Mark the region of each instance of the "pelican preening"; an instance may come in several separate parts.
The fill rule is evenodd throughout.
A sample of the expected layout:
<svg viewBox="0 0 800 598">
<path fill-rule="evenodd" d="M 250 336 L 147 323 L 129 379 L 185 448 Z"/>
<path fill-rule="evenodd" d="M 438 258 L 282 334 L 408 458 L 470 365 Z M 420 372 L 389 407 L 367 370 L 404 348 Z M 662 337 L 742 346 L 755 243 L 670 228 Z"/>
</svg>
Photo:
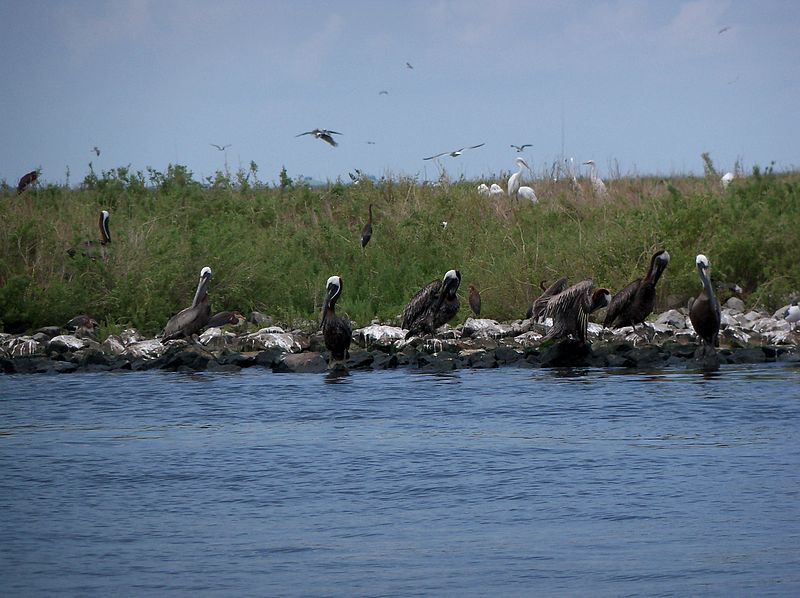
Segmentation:
<svg viewBox="0 0 800 598">
<path fill-rule="evenodd" d="M 481 307 L 481 297 L 479 292 L 474 285 L 469 285 L 468 290 L 469 288 L 468 300 L 471 311 L 472 310 L 476 317 L 480 317 Z"/>
<path fill-rule="evenodd" d="M 547 334 L 542 340 L 560 339 L 572 336 L 582 342 L 586 342 L 589 315 L 594 311 L 608 305 L 611 300 L 610 292 L 604 288 L 594 289 L 594 284 L 592 280 L 588 279 L 574 285 L 555 295 L 548 300 L 544 315 L 553 319 L 553 324 Z"/>
<path fill-rule="evenodd" d="M 564 291 L 567 287 L 567 277 L 562 277 L 557 280 L 548 287 L 544 287 L 544 280 L 540 284 L 540 288 L 543 292 L 530 306 L 526 315 L 526 319 L 533 318 L 535 322 L 539 322 L 544 315 L 549 300 L 554 296 Z"/>
<path fill-rule="evenodd" d="M 367 223 L 364 226 L 362 230 L 360 239 L 362 250 L 364 250 L 366 246 L 369 242 L 371 238 L 372 234 L 373 222 L 372 209 L 372 205 L 370 202 L 368 209 L 369 215 Z"/>
<path fill-rule="evenodd" d="M 609 328 L 615 328 L 632 325 L 635 329 L 636 324 L 643 324 L 648 315 L 653 311 L 656 295 L 656 285 L 671 259 L 667 250 L 659 250 L 651 258 L 649 267 L 644 277 L 638 278 L 616 293 L 608 307 L 603 325 Z"/>
<path fill-rule="evenodd" d="M 476 145 L 465 147 L 460 148 L 456 150 L 443 152 L 427 157 L 423 158 L 423 160 L 429 160 L 437 158 L 444 155 L 449 155 L 452 157 L 457 157 L 463 154 L 463 152 L 467 150 L 479 148 L 485 145 L 485 142 Z"/>
<path fill-rule="evenodd" d="M 509 197 L 516 197 L 519 190 L 520 189 L 522 173 L 523 169 L 529 169 L 529 167 L 524 159 L 518 156 L 515 161 L 518 167 L 518 171 L 511 175 L 511 176 L 508 180 L 508 186 L 507 190 Z"/>
<path fill-rule="evenodd" d="M 349 321 L 336 315 L 335 310 L 335 304 L 342 291 L 342 281 L 341 277 L 334 275 L 327 280 L 326 287 L 326 294 L 322 311 L 322 320 L 321 324 L 325 345 L 331 354 L 328 365 L 332 365 L 336 362 L 342 362 L 347 359 L 349 347 L 352 339 L 352 329 Z"/>
<path fill-rule="evenodd" d="M 331 135 L 341 135 L 341 133 L 335 131 L 323 129 L 313 129 L 313 130 L 301 133 L 295 136 L 298 137 L 308 135 L 314 135 L 314 138 L 321 139 L 329 144 L 334 147 L 338 146 L 338 144 Z"/>
<path fill-rule="evenodd" d="M 229 147 L 231 147 L 231 144 L 221 145 L 210 143 L 210 145 L 220 151 L 223 151 Z"/>
<path fill-rule="evenodd" d="M 433 334 L 435 330 L 451 320 L 457 313 L 460 307 L 460 303 L 457 294 L 461 279 L 461 273 L 457 270 L 449 270 L 441 280 L 434 280 L 414 295 L 404 310 L 402 328 L 408 330 L 406 338 L 424 333 Z"/>
<path fill-rule="evenodd" d="M 532 147 L 532 144 L 524 144 L 519 146 L 511 143 L 510 147 L 515 148 L 517 153 L 521 153 L 527 147 Z"/>
<path fill-rule="evenodd" d="M 599 197 L 603 198 L 607 197 L 608 193 L 605 184 L 597 173 L 597 169 L 594 160 L 587 160 L 582 164 L 590 166 L 590 180 L 594 194 Z"/>
<path fill-rule="evenodd" d="M 208 294 L 208 287 L 212 274 L 211 267 L 206 266 L 201 269 L 198 285 L 191 306 L 181 311 L 170 319 L 165 326 L 162 341 L 183 338 L 188 338 L 202 330 L 209 320 L 211 309 Z"/>
<path fill-rule="evenodd" d="M 17 189 L 18 194 L 20 194 L 29 186 L 35 183 L 39 176 L 39 170 L 35 170 L 25 174 L 19 179 Z"/>
<path fill-rule="evenodd" d="M 700 279 L 703 285 L 702 293 L 692 302 L 690 309 L 690 320 L 698 337 L 702 340 L 702 354 L 714 353 L 714 347 L 720 346 L 718 337 L 721 319 L 721 311 L 709 276 L 710 266 L 709 260 L 705 255 L 699 254 L 696 258 L 696 265 Z"/>
<path fill-rule="evenodd" d="M 103 259 L 107 258 L 106 250 L 106 246 L 111 243 L 111 239 L 109 223 L 110 216 L 108 211 L 102 210 L 99 217 L 98 224 L 100 235 L 99 241 L 89 240 L 83 242 L 80 247 L 80 254 L 93 260 L 99 257 Z M 66 251 L 70 257 L 74 257 L 78 251 L 76 248 L 71 248 Z"/>
</svg>

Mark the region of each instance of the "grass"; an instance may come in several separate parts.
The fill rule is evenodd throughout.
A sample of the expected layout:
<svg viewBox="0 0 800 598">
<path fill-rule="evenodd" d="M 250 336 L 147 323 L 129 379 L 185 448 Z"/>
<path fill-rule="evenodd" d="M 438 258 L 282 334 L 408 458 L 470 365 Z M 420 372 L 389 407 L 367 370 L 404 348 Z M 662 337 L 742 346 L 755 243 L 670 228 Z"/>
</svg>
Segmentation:
<svg viewBox="0 0 800 598">
<path fill-rule="evenodd" d="M 78 188 L 52 185 L 35 187 L 20 195 L 6 184 L 0 193 L 0 323 L 5 331 L 18 332 L 65 322 L 78 313 L 89 313 L 110 332 L 131 325 L 150 335 L 159 332 L 170 316 L 190 304 L 201 266 L 209 265 L 214 273 L 211 285 L 212 310 L 261 311 L 286 324 L 319 317 L 326 278 L 335 273 L 343 277 L 343 293 L 338 306 L 361 326 L 374 318 L 391 321 L 420 287 L 452 268 L 461 269 L 463 297 L 469 283 L 481 289 L 484 316 L 502 320 L 522 318 L 530 301 L 538 295 L 538 282 L 567 275 L 572 283 L 590 277 L 613 292 L 644 273 L 654 250 L 666 247 L 673 258 L 659 286 L 659 308 L 682 305 L 701 288 L 693 263 L 697 252 L 709 256 L 713 277 L 742 285 L 747 303 L 776 309 L 800 289 L 800 174 L 755 170 L 723 191 L 717 177 L 625 177 L 608 181 L 609 199 L 593 199 L 587 190 L 578 194 L 567 181 L 534 180 L 539 205 L 482 197 L 475 192 L 479 181 L 442 181 L 434 186 L 400 178 L 346 185 L 337 181 L 319 189 L 292 182 L 283 171 L 279 187 L 259 183 L 254 163 L 249 173 L 219 174 L 199 183 L 184 166 L 133 173 L 124 168 L 89 175 Z M 96 223 L 100 209 L 109 209 L 112 240 L 107 259 L 70 258 L 65 251 L 99 235 Z M 365 253 L 358 240 L 369 203 L 374 204 L 374 233 Z"/>
</svg>

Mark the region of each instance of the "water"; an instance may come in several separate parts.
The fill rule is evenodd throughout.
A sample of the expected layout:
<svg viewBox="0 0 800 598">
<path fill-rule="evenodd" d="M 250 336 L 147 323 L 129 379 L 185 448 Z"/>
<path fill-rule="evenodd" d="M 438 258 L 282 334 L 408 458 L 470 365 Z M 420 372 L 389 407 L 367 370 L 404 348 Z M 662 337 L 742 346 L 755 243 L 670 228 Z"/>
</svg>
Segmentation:
<svg viewBox="0 0 800 598">
<path fill-rule="evenodd" d="M 271 373 L 255 368 L 235 374 L 113 373 L 0 377 L 0 592 L 4 595 L 130 596 L 367 595 L 799 595 L 800 579 L 800 371 L 794 366 L 727 367 L 714 374 L 673 371 L 651 374 L 513 369 L 460 371 L 449 375 L 424 375 L 407 370 L 357 373 L 345 378 Z"/>
</svg>

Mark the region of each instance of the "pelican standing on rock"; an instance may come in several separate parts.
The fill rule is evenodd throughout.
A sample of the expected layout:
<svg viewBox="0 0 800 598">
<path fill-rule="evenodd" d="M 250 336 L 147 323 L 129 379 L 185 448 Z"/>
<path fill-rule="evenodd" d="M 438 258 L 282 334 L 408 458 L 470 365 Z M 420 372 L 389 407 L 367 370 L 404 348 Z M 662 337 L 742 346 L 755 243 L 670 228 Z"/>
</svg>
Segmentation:
<svg viewBox="0 0 800 598">
<path fill-rule="evenodd" d="M 702 340 L 701 355 L 715 353 L 715 347 L 719 347 L 719 331 L 721 319 L 721 311 L 709 276 L 710 266 L 709 260 L 705 255 L 699 254 L 696 258 L 696 265 L 700 279 L 703 285 L 703 291 L 692 303 L 689 314 L 691 323 L 697 335 Z"/>
<path fill-rule="evenodd" d="M 659 250 L 651 258 L 649 267 L 645 276 L 635 280 L 616 293 L 609 305 L 603 325 L 609 328 L 615 328 L 632 325 L 635 329 L 636 324 L 644 324 L 645 319 L 652 313 L 655 304 L 656 292 L 656 285 L 668 264 L 670 260 L 670 254 L 665 250 Z"/>
<path fill-rule="evenodd" d="M 595 289 L 592 279 L 587 279 L 572 286 L 549 299 L 545 312 L 545 316 L 553 318 L 553 324 L 547 335 L 541 340 L 559 339 L 573 336 L 578 340 L 585 343 L 587 339 L 588 317 L 594 311 L 608 305 L 611 300 L 610 292 L 604 288 Z"/>
<path fill-rule="evenodd" d="M 456 270 L 449 270 L 441 280 L 434 280 L 422 289 L 413 297 L 405 308 L 403 314 L 402 328 L 408 330 L 405 338 L 424 333 L 433 334 L 438 328 L 451 320 L 457 313 L 460 307 L 460 303 L 457 294 L 461 279 L 460 271 Z"/>
<path fill-rule="evenodd" d="M 512 174 L 508 181 L 507 193 L 509 197 L 516 197 L 520 187 L 523 168 L 530 169 L 524 159 L 518 156 L 515 161 L 519 169 L 516 173 Z"/>
<path fill-rule="evenodd" d="M 80 252 L 83 256 L 94 260 L 100 257 L 103 259 L 107 258 L 106 246 L 111 243 L 111 239 L 109 223 L 110 216 L 108 211 L 102 210 L 99 217 L 98 224 L 100 235 L 100 241 L 88 240 L 83 242 L 81 246 Z M 76 248 L 71 248 L 66 251 L 70 257 L 74 257 L 77 252 Z"/>
<path fill-rule="evenodd" d="M 194 298 L 190 307 L 182 310 L 168 321 L 165 327 L 162 339 L 164 341 L 182 338 L 190 338 L 204 327 L 210 319 L 211 309 L 208 294 L 208 287 L 212 274 L 211 267 L 205 266 L 200 273 L 200 277 Z"/>
<path fill-rule="evenodd" d="M 335 310 L 335 304 L 342 291 L 342 281 L 341 277 L 334 275 L 327 280 L 326 287 L 326 295 L 323 306 L 322 315 L 322 328 L 325 345 L 330 352 L 329 366 L 339 362 L 343 362 L 347 359 L 349 347 L 352 339 L 352 330 L 350 322 L 336 315 Z"/>
</svg>

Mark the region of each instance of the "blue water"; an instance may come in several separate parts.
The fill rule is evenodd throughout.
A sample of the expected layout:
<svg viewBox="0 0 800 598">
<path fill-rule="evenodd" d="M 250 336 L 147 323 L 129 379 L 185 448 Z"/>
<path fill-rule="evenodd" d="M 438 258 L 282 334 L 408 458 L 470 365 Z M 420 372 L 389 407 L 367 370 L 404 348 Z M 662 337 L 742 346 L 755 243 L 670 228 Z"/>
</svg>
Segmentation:
<svg viewBox="0 0 800 598">
<path fill-rule="evenodd" d="M 179 596 L 635 595 L 799 595 L 800 579 L 800 370 L 792 366 L 727 367 L 714 374 L 673 371 L 652 374 L 514 369 L 460 371 L 446 375 L 426 375 L 409 371 L 357 372 L 345 378 L 283 374 L 253 368 L 236 374 L 104 373 L 55 376 L 0 376 L 0 595 Z"/>
</svg>

